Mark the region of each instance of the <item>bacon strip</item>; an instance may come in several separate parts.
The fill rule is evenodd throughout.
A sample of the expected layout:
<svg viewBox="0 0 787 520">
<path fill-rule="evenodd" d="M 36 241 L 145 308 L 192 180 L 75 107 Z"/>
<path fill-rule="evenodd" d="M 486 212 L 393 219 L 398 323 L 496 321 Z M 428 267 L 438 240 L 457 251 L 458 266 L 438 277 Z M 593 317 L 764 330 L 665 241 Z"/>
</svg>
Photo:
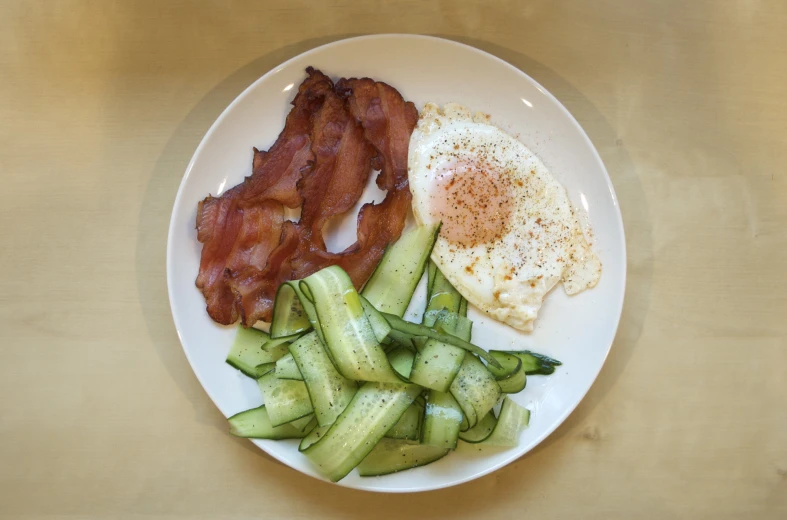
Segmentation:
<svg viewBox="0 0 787 520">
<path fill-rule="evenodd" d="M 363 77 L 363 79 L 342 79 L 337 84 L 337 92 L 347 98 L 347 106 L 354 119 L 361 125 L 365 139 L 374 147 L 377 154 L 370 158 L 372 166 L 381 168 L 381 172 L 377 179 L 378 186 L 389 191 L 381 204 L 365 204 L 359 213 L 358 221 L 357 242 L 340 254 L 328 253 L 321 239 L 318 243 L 313 236 L 307 247 L 302 244 L 293 263 L 293 274 L 295 278 L 301 278 L 329 265 L 339 265 L 348 273 L 356 289 L 360 289 L 375 269 L 389 243 L 398 239 L 402 232 L 411 203 L 411 196 L 407 175 L 407 159 L 410 136 L 417 122 L 418 114 L 414 105 L 404 100 L 398 91 L 386 84 Z M 305 209 L 311 195 L 302 191 Z"/>
<path fill-rule="evenodd" d="M 301 198 L 296 188 L 303 169 L 308 167 L 308 163 L 313 160 L 310 136 L 312 128 L 311 118 L 320 109 L 326 96 L 333 93 L 333 82 L 321 72 L 309 67 L 307 79 L 300 85 L 298 93 L 292 102 L 293 108 L 288 115 L 283 130 L 272 147 L 266 152 L 255 151 L 253 166 L 253 174 L 244 181 L 245 189 L 241 199 L 245 205 L 261 202 L 265 200 L 277 200 L 289 208 L 296 208 L 301 205 Z"/>
<path fill-rule="evenodd" d="M 364 139 L 364 130 L 353 118 L 348 111 L 344 100 L 334 92 L 327 96 L 321 109 L 316 113 L 313 121 L 312 142 L 312 151 L 314 155 L 314 165 L 309 174 L 304 176 L 298 185 L 298 189 L 304 201 L 299 226 L 303 238 L 312 240 L 321 249 L 325 249 L 322 230 L 326 222 L 333 217 L 342 215 L 351 209 L 361 197 L 370 173 L 370 162 L 375 153 L 375 148 Z"/>
<path fill-rule="evenodd" d="M 299 233 L 294 223 L 288 221 L 283 224 L 280 244 L 271 253 L 264 269 L 248 266 L 228 275 L 228 282 L 236 296 L 236 304 L 239 310 L 242 324 L 248 327 L 260 320 L 270 321 L 272 313 L 275 296 L 279 286 L 286 281 L 294 278 L 291 266 L 291 258 L 299 245 Z"/>
<path fill-rule="evenodd" d="M 314 159 L 312 167 L 302 178 L 298 185 L 298 190 L 303 199 L 301 218 L 297 225 L 287 226 L 279 248 L 271 255 L 266 270 L 247 269 L 234 275 L 229 283 L 232 288 L 240 297 L 242 323 L 248 326 L 260 319 L 270 320 L 275 293 L 279 285 L 287 280 L 305 277 L 332 263 L 331 258 L 319 256 L 327 252 L 322 233 L 323 226 L 330 218 L 344 214 L 356 204 L 362 194 L 370 172 L 370 162 L 376 151 L 365 139 L 363 129 L 348 112 L 344 99 L 332 92 L 326 95 L 323 105 L 313 116 L 311 138 L 311 148 Z"/>
<path fill-rule="evenodd" d="M 376 182 L 380 188 L 389 190 L 381 204 L 367 204 L 361 209 L 358 219 L 358 241 L 339 258 L 335 258 L 335 263 L 345 269 L 359 290 L 373 272 L 388 244 L 400 238 L 411 203 L 407 171 L 409 141 L 418 119 L 418 113 L 413 103 L 405 101 L 399 92 L 388 84 L 367 78 L 357 79 L 342 79 L 337 84 L 337 90 L 347 97 L 350 113 L 363 125 L 365 138 L 378 150 L 372 166 L 381 170 Z"/>
<path fill-rule="evenodd" d="M 199 274 L 196 280 L 197 287 L 201 289 L 206 300 L 208 313 L 213 320 L 222 324 L 230 324 L 237 320 L 238 315 L 234 307 L 234 296 L 224 281 L 224 270 L 243 222 L 243 213 L 236 206 L 239 190 L 232 189 L 219 198 L 209 196 L 198 204 L 197 219 L 197 236 L 199 241 L 203 243 Z"/>
<path fill-rule="evenodd" d="M 407 156 L 410 136 L 417 121 L 417 110 L 389 85 L 368 79 L 341 79 L 335 90 L 327 77 L 310 68 L 309 77 L 300 87 L 282 134 L 268 152 L 255 151 L 252 176 L 219 198 L 209 197 L 200 203 L 198 211 L 198 238 L 204 245 L 197 285 L 203 290 L 211 317 L 219 323 L 229 324 L 240 318 L 243 326 L 251 326 L 259 319 L 270 321 L 277 289 L 284 281 L 305 277 L 328 265 L 338 264 L 347 271 L 359 290 L 374 270 L 388 244 L 400 236 L 409 210 L 411 197 L 407 180 Z M 389 192 L 380 204 L 364 204 L 358 217 L 357 242 L 339 254 L 327 252 L 322 232 L 327 221 L 350 210 L 359 200 L 372 167 L 381 171 L 376 180 L 379 187 Z M 283 220 L 283 206 L 296 207 L 302 204 L 301 219 L 297 224 Z"/>
<path fill-rule="evenodd" d="M 369 78 L 355 79 L 340 79 L 336 86 L 336 90 L 348 97 L 348 105 L 353 116 L 363 125 L 366 139 L 378 150 L 376 169 L 382 170 L 377 180 L 378 187 L 385 190 L 400 189 L 407 183 L 407 167 L 410 136 L 418 120 L 418 111 L 412 102 L 406 102 L 398 91 L 386 83 L 375 81 Z"/>
<path fill-rule="evenodd" d="M 302 172 L 312 160 L 310 137 L 312 114 L 322 105 L 325 95 L 333 89 L 332 81 L 320 72 L 309 68 L 309 77 L 301 84 L 282 132 L 268 152 L 255 151 L 252 175 L 218 198 L 210 196 L 198 204 L 197 219 L 198 240 L 203 243 L 199 274 L 195 283 L 206 299 L 208 313 L 217 323 L 230 324 L 238 320 L 239 312 L 236 296 L 226 282 L 231 271 L 246 268 L 261 269 L 265 267 L 269 254 L 279 243 L 283 221 L 283 206 L 296 207 L 302 202 L 296 186 Z"/>
</svg>

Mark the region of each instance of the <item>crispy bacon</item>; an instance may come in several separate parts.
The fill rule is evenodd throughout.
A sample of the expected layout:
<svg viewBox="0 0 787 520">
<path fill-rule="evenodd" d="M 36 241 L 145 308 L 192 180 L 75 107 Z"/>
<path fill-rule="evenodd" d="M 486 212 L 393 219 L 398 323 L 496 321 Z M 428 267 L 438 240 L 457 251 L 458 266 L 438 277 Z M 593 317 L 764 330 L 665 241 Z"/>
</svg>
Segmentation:
<svg viewBox="0 0 787 520">
<path fill-rule="evenodd" d="M 335 90 L 327 77 L 309 67 L 309 78 L 301 85 L 284 129 L 274 146 L 266 152 L 255 150 L 252 176 L 219 198 L 207 197 L 198 208 L 198 238 L 204 245 L 197 285 L 203 290 L 211 317 L 220 323 L 232 323 L 240 317 L 243 326 L 250 326 L 260 319 L 270 320 L 276 291 L 283 281 L 305 277 L 328 265 L 338 264 L 347 271 L 359 290 L 375 268 L 388 244 L 400 236 L 409 210 L 411 197 L 407 180 L 407 156 L 410 135 L 417 121 L 417 110 L 389 85 L 366 78 L 340 80 Z M 341 253 L 328 253 L 322 234 L 323 227 L 330 218 L 344 214 L 354 206 L 362 194 L 371 168 L 382 170 L 376 184 L 389 192 L 381 203 L 364 205 L 358 217 L 358 241 Z M 283 206 L 296 207 L 302 204 L 301 218 L 297 224 L 283 220 Z"/>
<path fill-rule="evenodd" d="M 243 222 L 243 212 L 237 208 L 237 196 L 240 191 L 237 187 L 218 198 L 210 196 L 199 203 L 197 213 L 197 232 L 198 240 L 203 243 L 199 274 L 196 280 L 197 287 L 201 289 L 206 300 L 208 313 L 213 320 L 222 324 L 230 324 L 237 320 L 238 315 L 234 305 L 234 296 L 224 281 L 224 270 Z"/>
<path fill-rule="evenodd" d="M 300 220 L 296 225 L 286 225 L 279 248 L 271 255 L 266 269 L 247 269 L 232 276 L 229 284 L 240 297 L 242 323 L 248 326 L 260 319 L 270 320 L 276 289 L 286 280 L 304 277 L 334 262 L 330 255 L 320 256 L 327 252 L 322 234 L 323 227 L 330 218 L 344 214 L 354 206 L 362 194 L 370 173 L 370 161 L 377 151 L 365 140 L 363 129 L 347 111 L 345 100 L 334 93 L 328 93 L 322 106 L 314 115 L 311 136 L 311 148 L 314 159 L 312 166 L 297 185 L 303 201 Z"/>
<path fill-rule="evenodd" d="M 268 152 L 255 151 L 252 175 L 218 198 L 209 196 L 198 205 L 197 218 L 198 240 L 203 243 L 199 273 L 196 282 L 206 299 L 208 313 L 217 323 L 230 324 L 238 320 L 239 311 L 235 296 L 227 283 L 228 276 L 232 271 L 247 268 L 264 269 L 268 255 L 279 243 L 283 220 L 283 204 L 295 208 L 302 202 L 296 186 L 303 169 L 307 168 L 312 158 L 310 142 L 311 116 L 321 106 L 325 96 L 333 87 L 331 80 L 320 72 L 309 68 L 309 76 L 301 85 L 286 120 L 285 127 Z"/>
<path fill-rule="evenodd" d="M 321 109 L 315 114 L 311 138 L 314 157 L 314 165 L 310 172 L 302 178 L 297 188 L 303 199 L 303 203 L 299 227 L 303 238 L 312 241 L 321 249 L 325 249 L 322 231 L 325 224 L 330 218 L 344 214 L 354 206 L 362 194 L 370 173 L 370 162 L 375 153 L 375 148 L 364 139 L 364 130 L 353 118 L 347 110 L 345 101 L 335 93 L 328 94 Z"/>
<path fill-rule="evenodd" d="M 382 172 L 377 177 L 378 187 L 388 190 L 385 200 L 377 205 L 367 204 L 362 207 L 358 219 L 358 241 L 334 262 L 347 271 L 358 290 L 371 275 L 389 243 L 398 239 L 402 232 L 411 203 L 407 171 L 409 141 L 418 119 L 418 112 L 412 102 L 406 102 L 398 91 L 389 85 L 367 78 L 357 79 L 342 79 L 337 84 L 337 91 L 347 96 L 350 113 L 363 125 L 365 138 L 377 149 L 377 155 L 371 164 Z"/>
<path fill-rule="evenodd" d="M 283 225 L 280 243 L 269 256 L 267 265 L 262 269 L 250 266 L 228 274 L 228 282 L 236 296 L 235 302 L 239 311 L 242 324 L 247 327 L 252 325 L 261 319 L 270 321 L 273 308 L 274 299 L 279 286 L 286 281 L 294 278 L 291 266 L 291 258 L 299 245 L 299 235 L 295 223 L 288 221 Z"/>
<path fill-rule="evenodd" d="M 348 103 L 351 113 L 363 125 L 366 138 L 378 151 L 375 168 L 382 170 L 377 179 L 378 186 L 384 190 L 401 189 L 402 184 L 407 182 L 407 169 L 409 140 L 418 119 L 418 112 L 412 102 L 406 102 L 398 91 L 386 83 L 375 81 L 369 78 L 360 79 L 341 79 L 336 86 L 337 91 L 348 97 Z"/>
<path fill-rule="evenodd" d="M 389 191 L 381 204 L 365 204 L 359 213 L 358 221 L 357 242 L 340 254 L 328 253 L 320 236 L 319 243 L 313 236 L 307 247 L 302 243 L 293 262 L 293 273 L 296 278 L 301 278 L 329 265 L 339 265 L 347 271 L 357 289 L 361 288 L 374 270 L 389 243 L 399 238 L 405 223 L 411 200 L 407 175 L 407 159 L 410 136 L 417 122 L 418 115 L 414 104 L 405 101 L 399 93 L 387 84 L 366 78 L 362 79 L 342 79 L 337 84 L 337 91 L 347 99 L 347 106 L 354 119 L 362 126 L 364 136 L 377 152 L 371 157 L 371 165 L 382 170 L 376 181 L 378 186 Z M 310 203 L 310 194 L 302 191 L 305 209 Z"/>
<path fill-rule="evenodd" d="M 296 208 L 301 205 L 301 198 L 296 188 L 303 169 L 308 167 L 308 163 L 313 160 L 310 137 L 312 126 L 311 120 L 314 113 L 320 109 L 326 96 L 333 93 L 333 84 L 330 78 L 309 66 L 307 79 L 300 85 L 298 93 L 292 103 L 293 107 L 287 117 L 284 128 L 271 148 L 266 152 L 255 151 L 252 175 L 244 181 L 245 188 L 241 200 L 247 205 L 261 202 L 265 200 L 277 200 L 289 208 Z"/>
</svg>

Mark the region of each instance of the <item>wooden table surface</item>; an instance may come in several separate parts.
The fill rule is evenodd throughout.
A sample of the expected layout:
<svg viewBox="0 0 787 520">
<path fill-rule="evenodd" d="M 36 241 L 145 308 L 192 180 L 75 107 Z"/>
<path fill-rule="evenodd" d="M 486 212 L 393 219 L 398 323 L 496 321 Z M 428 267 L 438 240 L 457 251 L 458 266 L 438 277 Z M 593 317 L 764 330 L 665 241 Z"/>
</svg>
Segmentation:
<svg viewBox="0 0 787 520">
<path fill-rule="evenodd" d="M 787 518 L 787 5 L 780 0 L 702 1 L 354 1 L 30 1 L 0 3 L 0 297 L 0 514 L 4 518 L 525 518 Z M 583 403 L 545 443 L 507 468 L 457 488 L 408 496 L 381 495 L 344 489 L 310 479 L 273 461 L 246 441 L 228 436 L 224 419 L 197 382 L 181 350 L 170 315 L 165 284 L 165 242 L 170 210 L 184 169 L 205 131 L 226 105 L 252 81 L 281 62 L 314 46 L 352 35 L 378 32 L 411 32 L 439 35 L 477 46 L 514 64 L 545 86 L 576 116 L 602 155 L 620 198 L 628 238 L 629 282 L 621 325 L 607 364 Z"/>
</svg>

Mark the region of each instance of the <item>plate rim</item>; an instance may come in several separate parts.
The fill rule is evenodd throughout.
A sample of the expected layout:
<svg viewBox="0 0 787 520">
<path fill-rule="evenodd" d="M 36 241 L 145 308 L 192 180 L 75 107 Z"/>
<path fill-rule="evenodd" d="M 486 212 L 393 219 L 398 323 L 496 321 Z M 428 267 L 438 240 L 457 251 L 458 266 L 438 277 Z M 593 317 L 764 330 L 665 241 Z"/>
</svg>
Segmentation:
<svg viewBox="0 0 787 520">
<path fill-rule="evenodd" d="M 601 371 L 606 363 L 618 332 L 624 305 L 627 280 L 627 244 L 620 203 L 606 167 L 597 149 L 582 126 L 566 107 L 548 90 L 525 72 L 499 57 L 471 45 L 447 38 L 429 35 L 402 33 L 379 33 L 343 38 L 317 46 L 296 55 L 273 67 L 255 80 L 238 94 L 219 114 L 200 141 L 187 165 L 178 188 L 173 204 L 168 228 L 166 254 L 166 272 L 168 299 L 172 318 L 180 344 L 191 369 L 204 391 L 219 411 L 228 418 L 203 379 L 184 343 L 180 323 L 175 311 L 173 279 L 173 236 L 176 231 L 176 214 L 182 203 L 183 193 L 192 171 L 204 148 L 216 130 L 232 110 L 260 84 L 295 61 L 329 49 L 353 42 L 376 39 L 404 39 L 421 40 L 453 45 L 491 60 L 509 69 L 531 83 L 544 95 L 551 100 L 579 131 L 582 138 L 587 144 L 601 169 L 616 212 L 615 219 L 621 239 L 621 249 L 620 254 L 622 290 L 616 302 L 614 334 L 610 343 L 606 346 L 602 361 L 588 386 L 577 401 L 566 409 L 553 424 L 534 440 L 531 446 L 521 453 L 515 452 L 496 464 L 470 475 L 439 484 L 394 489 L 371 486 L 361 487 L 335 482 L 339 486 L 357 490 L 388 493 L 404 493 L 423 492 L 453 487 L 482 477 L 500 469 L 525 456 L 538 446 L 558 428 L 563 424 L 585 398 L 596 382 Z M 293 466 L 252 439 L 248 439 L 269 456 L 285 466 L 303 475 L 325 482 L 329 481 L 317 475 L 305 472 Z"/>
</svg>

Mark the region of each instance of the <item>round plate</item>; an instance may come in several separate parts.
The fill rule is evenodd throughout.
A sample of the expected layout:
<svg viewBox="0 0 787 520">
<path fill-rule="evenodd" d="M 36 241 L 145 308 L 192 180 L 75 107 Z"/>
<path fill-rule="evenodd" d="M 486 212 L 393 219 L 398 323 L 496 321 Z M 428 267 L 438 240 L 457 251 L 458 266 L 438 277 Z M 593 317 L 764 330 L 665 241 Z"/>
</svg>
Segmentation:
<svg viewBox="0 0 787 520">
<path fill-rule="evenodd" d="M 532 410 L 530 427 L 523 432 L 518 447 L 510 449 L 482 449 L 462 443 L 455 452 L 431 465 L 384 477 L 361 478 L 354 471 L 338 484 L 359 489 L 389 492 L 423 491 L 455 485 L 484 475 L 517 459 L 537 445 L 566 419 L 589 389 L 603 365 L 615 335 L 622 309 L 626 272 L 624 231 L 615 193 L 601 159 L 579 124 L 552 95 L 526 74 L 492 55 L 459 43 L 431 37 L 403 35 L 381 35 L 346 39 L 320 47 L 293 58 L 264 75 L 235 99 L 210 128 L 188 166 L 178 192 L 171 217 L 167 254 L 167 281 L 173 317 L 185 354 L 204 389 L 226 417 L 262 403 L 256 383 L 223 362 L 236 329 L 217 325 L 206 315 L 204 298 L 195 286 L 201 249 L 195 235 L 196 204 L 209 194 L 219 195 L 251 173 L 252 147 L 266 149 L 276 140 L 307 66 L 314 66 L 333 78 L 366 76 L 389 83 L 420 108 L 426 102 L 457 102 L 491 115 L 493 121 L 532 149 L 566 188 L 574 205 L 590 218 L 595 248 L 603 263 L 603 274 L 596 288 L 569 298 L 560 287 L 549 293 L 532 333 L 522 333 L 486 318 L 471 309 L 469 316 L 474 320 L 473 339 L 484 348 L 511 349 L 530 348 L 564 361 L 553 375 L 529 377 L 527 388 L 513 399 Z M 259 447 L 278 460 L 306 474 L 321 478 L 305 457 L 298 452 L 296 441 L 254 441 Z M 337 250 L 355 241 L 355 213 L 330 232 L 329 248 Z M 362 200 L 382 200 L 372 181 Z M 423 307 L 423 293 L 418 293 L 411 308 Z"/>
</svg>

